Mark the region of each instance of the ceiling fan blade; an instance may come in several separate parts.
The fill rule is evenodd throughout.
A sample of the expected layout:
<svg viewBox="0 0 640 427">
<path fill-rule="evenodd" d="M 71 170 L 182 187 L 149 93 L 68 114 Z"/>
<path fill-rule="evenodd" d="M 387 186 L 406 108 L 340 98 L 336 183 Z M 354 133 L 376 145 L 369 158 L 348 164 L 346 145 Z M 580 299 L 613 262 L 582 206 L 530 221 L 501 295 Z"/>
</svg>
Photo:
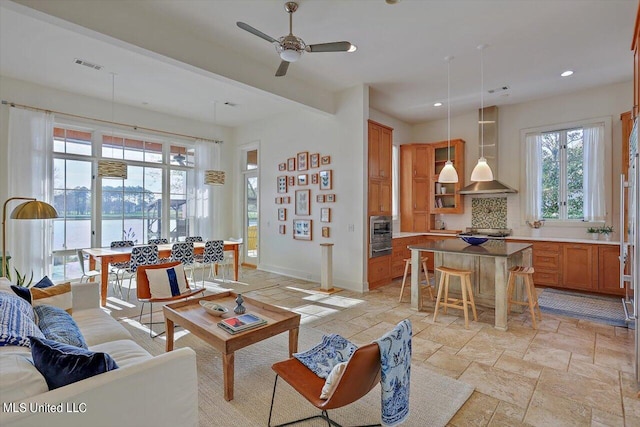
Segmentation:
<svg viewBox="0 0 640 427">
<path fill-rule="evenodd" d="M 285 76 L 287 72 L 290 62 L 286 61 L 283 60 L 277 70 L 275 75 L 276 77 Z"/>
<path fill-rule="evenodd" d="M 345 52 L 350 50 L 352 46 L 351 42 L 343 41 L 338 42 L 334 42 L 308 45 L 305 50 L 308 52 Z"/>
<path fill-rule="evenodd" d="M 238 27 L 255 35 L 270 42 L 271 43 L 278 43 L 278 41 L 272 37 L 268 35 L 243 22 L 238 21 L 237 24 Z"/>
</svg>

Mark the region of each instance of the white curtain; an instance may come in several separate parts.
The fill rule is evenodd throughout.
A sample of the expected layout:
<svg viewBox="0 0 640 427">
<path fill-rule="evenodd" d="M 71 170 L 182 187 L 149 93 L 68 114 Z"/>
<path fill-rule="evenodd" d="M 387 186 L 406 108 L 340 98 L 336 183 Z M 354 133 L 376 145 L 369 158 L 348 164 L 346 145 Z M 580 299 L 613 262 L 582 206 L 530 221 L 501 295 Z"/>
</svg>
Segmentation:
<svg viewBox="0 0 640 427">
<path fill-rule="evenodd" d="M 532 222 L 542 219 L 542 210 L 541 206 L 542 196 L 542 157 L 541 153 L 542 141 L 542 135 L 539 133 L 527 134 L 525 140 L 526 165 L 525 169 L 526 185 L 525 212 L 525 220 Z"/>
<path fill-rule="evenodd" d="M 584 194 L 583 203 L 584 221 L 603 221 L 606 219 L 604 166 L 605 153 L 604 132 L 604 125 L 600 123 L 583 127 L 583 192 Z"/>
<path fill-rule="evenodd" d="M 8 197 L 29 197 L 52 204 L 53 152 L 52 148 L 53 138 L 53 115 L 49 113 L 31 111 L 12 107 L 9 112 L 8 167 Z M 6 244 L 8 252 L 11 256 L 11 272 L 15 268 L 22 274 L 33 274 L 34 282 L 38 281 L 45 275 L 51 275 L 52 255 L 53 220 L 13 220 L 8 218 L 6 224 L 7 228 Z M 13 209 L 25 201 L 15 200 L 7 204 L 7 216 L 9 217 Z"/>
<path fill-rule="evenodd" d="M 205 184 L 204 181 L 205 171 L 210 169 L 219 170 L 220 160 L 220 149 L 219 145 L 209 141 L 197 140 L 195 146 L 195 162 L 193 170 L 189 172 L 188 182 L 194 183 L 193 187 L 189 189 L 189 209 L 193 216 L 189 233 L 192 235 L 202 236 L 205 240 L 223 238 L 217 234 L 221 233 L 219 221 L 220 216 L 218 211 L 220 203 L 216 203 L 216 186 Z"/>
</svg>

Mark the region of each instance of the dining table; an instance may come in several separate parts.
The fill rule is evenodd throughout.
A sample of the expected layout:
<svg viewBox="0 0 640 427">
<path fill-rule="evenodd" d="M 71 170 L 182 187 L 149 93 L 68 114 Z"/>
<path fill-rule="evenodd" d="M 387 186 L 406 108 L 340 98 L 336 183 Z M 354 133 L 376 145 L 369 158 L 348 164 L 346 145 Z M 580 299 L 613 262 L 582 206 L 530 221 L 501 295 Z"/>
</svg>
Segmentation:
<svg viewBox="0 0 640 427">
<path fill-rule="evenodd" d="M 130 261 L 133 246 L 128 247 L 106 248 L 91 248 L 83 249 L 83 253 L 89 256 L 89 265 L 91 270 L 95 270 L 97 262 L 101 265 L 101 284 L 100 303 L 102 307 L 106 305 L 109 274 L 109 263 L 127 262 Z M 233 251 L 234 255 L 234 280 L 237 281 L 239 276 L 239 248 L 242 242 L 228 241 L 224 240 L 224 251 Z M 159 258 L 170 258 L 171 254 L 172 243 L 162 244 L 157 245 Z M 205 242 L 194 242 L 194 252 L 196 255 L 204 253 Z"/>
<path fill-rule="evenodd" d="M 421 311 L 423 309 L 422 292 L 418 282 L 421 252 L 430 252 L 434 253 L 434 267 L 444 266 L 472 271 L 472 284 L 475 302 L 495 309 L 495 318 L 494 327 L 499 330 L 507 331 L 507 282 L 510 268 L 517 265 L 531 266 L 532 260 L 532 244 L 509 242 L 505 240 L 490 240 L 480 245 L 471 245 L 459 239 L 447 239 L 445 240 L 431 241 L 424 244 L 408 246 L 411 251 L 411 308 Z M 516 298 L 520 297 L 520 290 L 516 289 Z"/>
</svg>

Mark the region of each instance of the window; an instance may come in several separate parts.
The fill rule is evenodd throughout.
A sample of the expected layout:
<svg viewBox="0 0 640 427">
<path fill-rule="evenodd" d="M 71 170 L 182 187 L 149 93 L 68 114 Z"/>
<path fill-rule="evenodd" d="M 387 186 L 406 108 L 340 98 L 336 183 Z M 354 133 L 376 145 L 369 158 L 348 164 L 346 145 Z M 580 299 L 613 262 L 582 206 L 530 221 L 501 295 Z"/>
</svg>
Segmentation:
<svg viewBox="0 0 640 427">
<path fill-rule="evenodd" d="M 606 216 L 605 195 L 606 163 L 604 129 L 604 123 L 591 123 L 583 125 L 526 134 L 526 183 L 527 187 L 526 214 L 528 220 L 575 221 L 604 221 Z"/>
<path fill-rule="evenodd" d="M 108 246 L 113 240 L 132 240 L 139 244 L 147 242 L 149 238 L 167 237 L 171 241 L 184 240 L 197 213 L 190 200 L 195 197 L 194 166 L 196 159 L 194 147 L 177 141 L 167 141 L 134 132 L 124 135 L 107 130 L 59 123 L 54 127 L 52 148 L 54 155 L 53 189 L 55 206 L 60 217 L 53 221 L 53 281 L 79 277 L 80 271 L 76 250 L 96 246 Z M 94 177 L 92 172 L 101 158 L 118 159 L 127 163 L 128 179 Z"/>
</svg>

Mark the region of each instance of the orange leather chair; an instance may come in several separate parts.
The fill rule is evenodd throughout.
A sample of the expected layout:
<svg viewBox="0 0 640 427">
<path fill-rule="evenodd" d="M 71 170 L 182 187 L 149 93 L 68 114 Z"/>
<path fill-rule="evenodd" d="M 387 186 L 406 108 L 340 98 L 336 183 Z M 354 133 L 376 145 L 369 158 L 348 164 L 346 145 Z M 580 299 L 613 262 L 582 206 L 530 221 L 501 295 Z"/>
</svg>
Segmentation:
<svg viewBox="0 0 640 427">
<path fill-rule="evenodd" d="M 180 262 L 169 262 L 161 264 L 145 265 L 137 267 L 136 287 L 137 293 L 137 298 L 142 304 L 139 321 L 142 325 L 142 315 L 145 303 L 151 303 L 149 329 L 150 337 L 154 338 L 163 333 L 153 335 L 152 327 L 153 323 L 153 302 L 169 302 L 188 298 L 199 294 L 203 294 L 206 289 L 191 289 L 185 274 L 185 278 L 187 285 L 187 290 L 179 295 L 166 298 L 153 298 L 151 294 L 148 277 L 147 278 L 146 270 L 153 269 L 157 269 L 174 267 L 181 264 Z M 154 324 L 165 323 L 163 322 L 157 322 Z"/>
<path fill-rule="evenodd" d="M 329 425 L 340 426 L 336 422 L 330 419 L 327 411 L 349 405 L 364 396 L 380 382 L 381 363 L 379 346 L 376 342 L 362 346 L 357 349 L 350 358 L 344 371 L 333 393 L 326 399 L 320 399 L 321 391 L 325 383 L 325 379 L 319 377 L 297 359 L 293 358 L 275 364 L 271 367 L 276 373 L 268 423 L 268 427 L 279 427 L 297 423 L 316 418 L 323 418 Z M 290 385 L 313 405 L 321 410 L 321 414 L 274 426 L 271 425 L 273 406 L 279 376 Z"/>
</svg>

